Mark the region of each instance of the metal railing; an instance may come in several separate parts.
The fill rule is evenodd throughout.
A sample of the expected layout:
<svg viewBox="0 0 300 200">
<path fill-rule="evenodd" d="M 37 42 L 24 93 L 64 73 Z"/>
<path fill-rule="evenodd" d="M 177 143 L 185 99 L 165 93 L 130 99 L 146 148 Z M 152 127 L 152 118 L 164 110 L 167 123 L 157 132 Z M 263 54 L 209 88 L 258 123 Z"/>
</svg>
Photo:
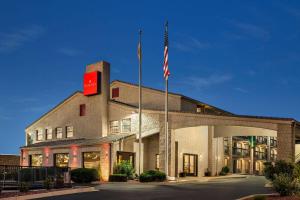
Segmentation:
<svg viewBox="0 0 300 200">
<path fill-rule="evenodd" d="M 233 147 L 232 151 L 233 149 L 232 154 L 235 156 L 248 157 L 250 156 L 250 152 L 249 149 L 245 149 L 236 147 Z"/>
<path fill-rule="evenodd" d="M 260 160 L 266 160 L 267 158 L 267 153 L 265 152 L 255 151 L 254 154 L 255 159 Z"/>
<path fill-rule="evenodd" d="M 0 187 L 3 189 L 14 189 L 19 187 L 21 183 L 25 182 L 29 184 L 31 188 L 40 188 L 44 187 L 44 182 L 48 179 L 54 182 L 55 183 L 59 182 L 61 184 L 63 181 L 63 185 L 69 185 L 71 184 L 70 175 L 70 168 L 50 167 L 34 167 L 20 166 L 16 166 L 0 165 Z"/>
</svg>

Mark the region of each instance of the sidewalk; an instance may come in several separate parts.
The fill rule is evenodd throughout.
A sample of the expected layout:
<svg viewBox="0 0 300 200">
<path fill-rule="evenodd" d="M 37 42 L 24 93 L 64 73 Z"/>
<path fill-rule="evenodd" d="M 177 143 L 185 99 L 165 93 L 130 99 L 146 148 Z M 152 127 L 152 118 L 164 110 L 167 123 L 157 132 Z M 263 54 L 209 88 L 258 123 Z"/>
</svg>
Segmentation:
<svg viewBox="0 0 300 200">
<path fill-rule="evenodd" d="M 66 195 L 70 194 L 79 193 L 89 192 L 96 191 L 94 187 L 83 187 L 79 188 L 76 188 L 66 189 L 58 191 L 47 191 L 43 193 L 33 194 L 25 195 L 21 196 L 17 196 L 5 198 L 0 198 L 0 200 L 4 199 L 7 200 L 25 200 L 41 198 L 55 196 Z"/>
<path fill-rule="evenodd" d="M 242 178 L 246 178 L 252 175 L 246 175 L 234 174 L 230 174 L 232 175 L 220 176 L 204 177 L 186 177 L 178 178 L 177 180 L 173 181 L 169 181 L 170 183 L 177 182 L 175 183 L 192 182 L 207 182 L 215 180 L 229 179 Z"/>
</svg>

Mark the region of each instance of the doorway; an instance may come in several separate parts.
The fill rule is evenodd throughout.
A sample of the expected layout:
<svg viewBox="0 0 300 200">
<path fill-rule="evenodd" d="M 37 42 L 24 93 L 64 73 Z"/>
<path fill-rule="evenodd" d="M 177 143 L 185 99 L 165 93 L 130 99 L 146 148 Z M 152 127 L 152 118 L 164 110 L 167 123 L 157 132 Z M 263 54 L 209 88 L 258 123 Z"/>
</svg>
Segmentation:
<svg viewBox="0 0 300 200">
<path fill-rule="evenodd" d="M 183 170 L 187 176 L 197 176 L 198 174 L 198 155 L 196 154 L 189 154 L 185 153 L 184 155 L 183 153 Z"/>
</svg>

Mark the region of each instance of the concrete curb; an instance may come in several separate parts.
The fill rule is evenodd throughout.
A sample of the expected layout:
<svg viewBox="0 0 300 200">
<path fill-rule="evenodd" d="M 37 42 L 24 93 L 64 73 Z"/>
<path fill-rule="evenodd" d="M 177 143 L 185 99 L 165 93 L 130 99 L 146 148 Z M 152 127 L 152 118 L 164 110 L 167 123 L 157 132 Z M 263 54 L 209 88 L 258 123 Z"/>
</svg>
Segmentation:
<svg viewBox="0 0 300 200">
<path fill-rule="evenodd" d="M 26 195 L 22 196 L 18 196 L 6 198 L 2 198 L 1 200 L 3 199 L 8 200 L 25 200 L 41 198 L 53 196 L 67 195 L 70 194 L 80 193 L 96 191 L 94 187 L 85 187 L 85 188 L 67 189 L 65 190 L 49 192 L 37 194 Z"/>
<path fill-rule="evenodd" d="M 278 193 L 270 193 L 268 194 L 254 194 L 250 195 L 237 199 L 238 200 L 243 200 L 247 199 L 252 198 L 255 196 L 257 196 L 261 195 L 268 196 L 276 195 L 277 197 Z"/>
</svg>

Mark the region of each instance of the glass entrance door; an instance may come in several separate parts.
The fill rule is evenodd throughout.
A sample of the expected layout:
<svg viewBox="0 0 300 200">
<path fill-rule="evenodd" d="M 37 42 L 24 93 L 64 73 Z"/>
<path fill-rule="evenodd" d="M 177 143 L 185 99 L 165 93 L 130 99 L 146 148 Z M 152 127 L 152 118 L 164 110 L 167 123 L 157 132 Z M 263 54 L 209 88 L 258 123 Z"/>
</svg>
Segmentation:
<svg viewBox="0 0 300 200">
<path fill-rule="evenodd" d="M 187 176 L 197 176 L 198 166 L 198 155 L 194 154 L 183 154 L 183 169 Z"/>
</svg>

